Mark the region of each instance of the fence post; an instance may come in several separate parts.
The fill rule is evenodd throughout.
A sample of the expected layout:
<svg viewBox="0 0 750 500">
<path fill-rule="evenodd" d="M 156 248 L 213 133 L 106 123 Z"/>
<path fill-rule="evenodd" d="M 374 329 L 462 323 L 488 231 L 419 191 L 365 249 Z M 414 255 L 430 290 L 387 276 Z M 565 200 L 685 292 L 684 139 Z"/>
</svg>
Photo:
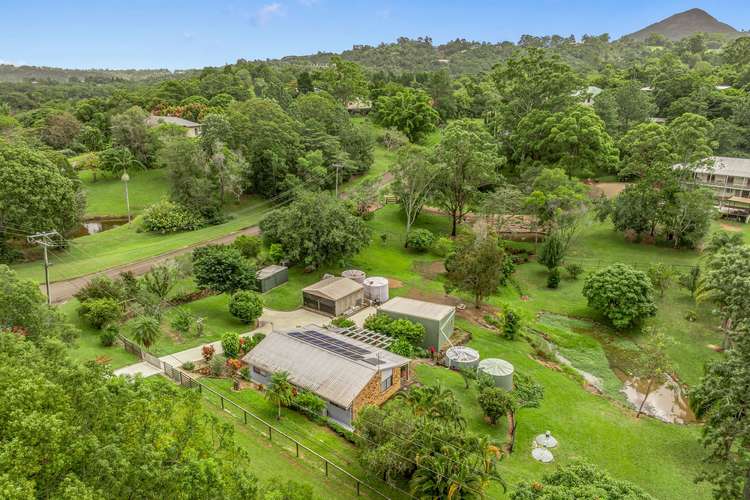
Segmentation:
<svg viewBox="0 0 750 500">
<path fill-rule="evenodd" d="M 221 409 L 223 410 L 225 409 L 224 404 L 224 397 L 220 395 Z"/>
<path fill-rule="evenodd" d="M 178 371 L 179 377 L 179 381 L 180 385 L 183 385 L 183 379 L 182 372 L 180 371 Z"/>
<path fill-rule="evenodd" d="M 295 441 L 296 447 L 296 455 L 298 459 L 300 455 L 299 454 L 299 442 Z"/>
<path fill-rule="evenodd" d="M 357 496 L 360 496 L 361 492 L 360 494 L 360 488 L 361 484 L 358 480 L 356 483 L 357 487 Z"/>
<path fill-rule="evenodd" d="M 244 424 L 247 425 L 247 412 L 243 407 L 243 414 L 244 420 Z"/>
<path fill-rule="evenodd" d="M 268 435 L 269 441 L 272 441 L 272 428 L 269 424 L 268 429 Z"/>
<path fill-rule="evenodd" d="M 328 476 L 328 462 L 329 461 L 325 460 L 325 474 L 327 478 Z"/>
</svg>

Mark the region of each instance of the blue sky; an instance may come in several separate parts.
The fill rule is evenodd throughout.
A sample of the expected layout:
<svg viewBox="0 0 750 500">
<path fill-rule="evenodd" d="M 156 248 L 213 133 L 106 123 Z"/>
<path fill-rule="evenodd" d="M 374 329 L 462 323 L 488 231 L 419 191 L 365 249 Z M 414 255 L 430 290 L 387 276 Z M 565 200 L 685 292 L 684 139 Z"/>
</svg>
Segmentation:
<svg viewBox="0 0 750 500">
<path fill-rule="evenodd" d="M 392 41 L 401 36 L 431 36 L 436 44 L 459 37 L 494 42 L 506 40 L 517 41 L 522 34 L 597 34 L 608 32 L 615 38 L 680 11 L 698 7 L 739 29 L 750 29 L 750 7 L 747 0 L 684 1 L 680 0 L 498 0 L 494 1 L 386 0 L 261 0 L 257 1 L 193 0 L 76 0 L 1 0 L 0 5 L 0 62 L 75 68 L 190 68 L 230 63 L 239 58 L 251 59 L 274 58 L 286 55 L 345 50 L 355 44 L 375 44 Z"/>
</svg>

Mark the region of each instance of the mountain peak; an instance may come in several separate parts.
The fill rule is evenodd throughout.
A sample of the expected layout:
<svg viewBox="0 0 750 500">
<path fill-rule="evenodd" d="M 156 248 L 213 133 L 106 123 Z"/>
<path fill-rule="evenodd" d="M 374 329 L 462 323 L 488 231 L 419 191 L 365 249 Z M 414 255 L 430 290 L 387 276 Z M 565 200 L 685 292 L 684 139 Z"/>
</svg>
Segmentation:
<svg viewBox="0 0 750 500">
<path fill-rule="evenodd" d="M 678 40 L 692 35 L 696 33 L 721 33 L 733 37 L 739 36 L 742 33 L 729 25 L 719 21 L 707 12 L 699 8 L 693 8 L 686 11 L 675 14 L 667 18 L 646 27 L 638 31 L 625 36 L 624 38 L 631 38 L 642 41 L 652 34 L 660 34 L 671 40 Z"/>
</svg>

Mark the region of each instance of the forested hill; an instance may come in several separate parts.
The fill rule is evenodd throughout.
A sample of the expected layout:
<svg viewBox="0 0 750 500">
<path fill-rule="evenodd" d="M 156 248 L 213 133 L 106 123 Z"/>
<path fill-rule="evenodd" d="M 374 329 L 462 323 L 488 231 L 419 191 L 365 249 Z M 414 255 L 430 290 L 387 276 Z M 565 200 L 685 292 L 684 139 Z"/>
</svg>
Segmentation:
<svg viewBox="0 0 750 500">
<path fill-rule="evenodd" d="M 83 81 L 98 83 L 107 83 L 115 81 L 138 81 L 170 77 L 176 74 L 167 69 L 123 69 L 119 70 L 105 69 L 69 69 L 39 66 L 19 66 L 4 64 L 0 64 L 0 81 L 9 82 L 40 81 L 74 82 Z"/>
<path fill-rule="evenodd" d="M 726 23 L 721 22 L 703 10 L 697 8 L 676 14 L 646 27 L 636 32 L 626 35 L 626 38 L 644 41 L 653 35 L 663 36 L 667 39 L 675 41 L 698 33 L 721 34 L 729 38 L 735 38 L 741 36 L 743 33 Z"/>
</svg>

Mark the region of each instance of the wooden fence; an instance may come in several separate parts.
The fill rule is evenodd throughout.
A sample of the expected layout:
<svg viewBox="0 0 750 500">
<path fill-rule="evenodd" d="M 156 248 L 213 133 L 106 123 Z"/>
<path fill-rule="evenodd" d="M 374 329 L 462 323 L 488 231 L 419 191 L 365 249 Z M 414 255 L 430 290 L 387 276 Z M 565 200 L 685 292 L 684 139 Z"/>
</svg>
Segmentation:
<svg viewBox="0 0 750 500">
<path fill-rule="evenodd" d="M 363 490 L 373 493 L 376 497 L 390 499 L 387 495 L 352 474 L 257 415 L 248 410 L 179 369 L 166 362 L 162 362 L 164 374 L 174 381 L 185 387 L 197 390 L 208 401 L 239 420 L 246 426 L 265 436 L 269 441 L 294 454 L 298 459 L 311 462 L 313 466 L 327 477 L 337 475 L 342 479 L 352 481 L 357 496 L 361 496 Z"/>
</svg>

